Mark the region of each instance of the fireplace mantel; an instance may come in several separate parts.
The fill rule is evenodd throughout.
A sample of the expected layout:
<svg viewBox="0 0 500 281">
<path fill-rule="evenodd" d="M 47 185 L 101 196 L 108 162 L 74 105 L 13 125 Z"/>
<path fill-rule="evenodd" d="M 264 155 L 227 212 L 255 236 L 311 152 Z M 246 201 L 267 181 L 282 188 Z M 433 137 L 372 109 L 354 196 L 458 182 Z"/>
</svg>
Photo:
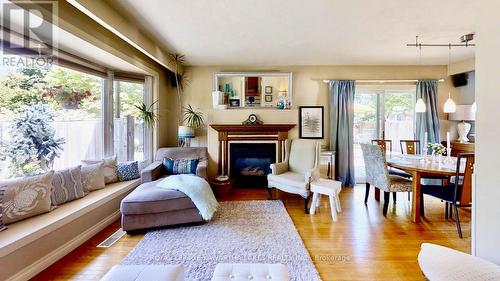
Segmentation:
<svg viewBox="0 0 500 281">
<path fill-rule="evenodd" d="M 229 142 L 234 141 L 277 141 L 278 151 L 277 160 L 282 162 L 283 151 L 284 147 L 283 145 L 285 140 L 288 139 L 288 131 L 297 125 L 293 124 L 258 124 L 252 125 L 230 124 L 212 124 L 209 126 L 218 132 L 218 139 L 219 143 L 218 150 L 218 171 L 219 175 L 228 175 L 229 171 L 228 164 L 228 159 Z"/>
</svg>

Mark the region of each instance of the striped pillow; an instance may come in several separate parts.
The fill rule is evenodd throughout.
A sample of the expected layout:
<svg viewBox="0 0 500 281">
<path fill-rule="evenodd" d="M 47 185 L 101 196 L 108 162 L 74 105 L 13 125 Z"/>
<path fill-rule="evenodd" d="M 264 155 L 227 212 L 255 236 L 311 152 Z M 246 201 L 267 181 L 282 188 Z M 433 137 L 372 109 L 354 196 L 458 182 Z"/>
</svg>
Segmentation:
<svg viewBox="0 0 500 281">
<path fill-rule="evenodd" d="M 81 198 L 85 196 L 81 178 L 81 165 L 75 167 L 55 172 L 53 178 L 52 183 L 53 189 L 51 195 L 52 205 L 57 206 L 73 200 Z"/>
<path fill-rule="evenodd" d="M 178 159 L 164 158 L 163 163 L 163 165 L 166 171 L 166 174 L 170 175 L 177 174 L 196 174 L 196 170 L 199 160 L 197 159 Z"/>
<path fill-rule="evenodd" d="M 7 229 L 3 222 L 3 200 L 5 189 L 3 189 L 7 187 L 3 186 L 1 187 L 0 188 L 0 232 Z"/>
</svg>

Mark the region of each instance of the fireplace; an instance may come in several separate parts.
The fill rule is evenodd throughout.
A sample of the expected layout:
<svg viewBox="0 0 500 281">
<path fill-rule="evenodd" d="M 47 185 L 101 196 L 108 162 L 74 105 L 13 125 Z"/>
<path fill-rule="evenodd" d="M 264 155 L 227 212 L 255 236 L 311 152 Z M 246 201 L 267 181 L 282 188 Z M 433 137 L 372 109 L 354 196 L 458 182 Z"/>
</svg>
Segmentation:
<svg viewBox="0 0 500 281">
<path fill-rule="evenodd" d="M 269 165 L 276 162 L 276 143 L 230 143 L 230 173 L 235 182 L 234 187 L 253 188 L 259 187 L 263 188 L 267 188 L 267 176 L 271 171 Z"/>
</svg>

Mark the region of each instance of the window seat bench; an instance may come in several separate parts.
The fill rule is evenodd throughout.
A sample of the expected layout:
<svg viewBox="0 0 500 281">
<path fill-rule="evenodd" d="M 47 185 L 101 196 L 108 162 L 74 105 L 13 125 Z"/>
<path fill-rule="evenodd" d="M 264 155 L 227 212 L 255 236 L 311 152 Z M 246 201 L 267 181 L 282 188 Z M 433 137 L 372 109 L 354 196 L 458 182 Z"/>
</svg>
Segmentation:
<svg viewBox="0 0 500 281">
<path fill-rule="evenodd" d="M 118 219 L 120 215 L 119 211 L 120 201 L 141 183 L 139 179 L 129 181 L 110 184 L 103 189 L 91 192 L 87 196 L 60 206 L 50 212 L 8 225 L 6 230 L 0 233 L 0 280 L 28 280 L 82 244 L 110 224 Z"/>
</svg>

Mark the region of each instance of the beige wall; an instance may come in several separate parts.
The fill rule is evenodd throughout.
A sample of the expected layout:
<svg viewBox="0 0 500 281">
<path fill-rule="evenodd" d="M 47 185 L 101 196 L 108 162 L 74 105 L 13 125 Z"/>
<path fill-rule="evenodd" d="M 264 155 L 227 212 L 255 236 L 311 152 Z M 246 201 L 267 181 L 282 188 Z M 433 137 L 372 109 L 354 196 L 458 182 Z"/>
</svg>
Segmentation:
<svg viewBox="0 0 500 281">
<path fill-rule="evenodd" d="M 198 108 L 206 114 L 208 124 L 221 123 L 239 123 L 246 119 L 250 113 L 255 113 L 266 123 L 298 123 L 298 116 L 297 105 L 325 105 L 325 138 L 322 145 L 328 145 L 328 102 L 327 85 L 321 81 L 328 78 L 337 79 L 435 79 L 446 78 L 445 83 L 439 83 L 438 93 L 439 109 L 441 109 L 450 91 L 452 98 L 456 98 L 457 92 L 447 77 L 447 66 L 284 66 L 251 68 L 247 67 L 227 67 L 193 66 L 185 68 L 190 74 L 191 80 L 190 84 L 186 89 L 183 96 L 183 104 L 189 104 Z M 217 110 L 212 108 L 212 100 L 211 96 L 213 73 L 219 71 L 288 71 L 293 72 L 293 110 L 261 109 L 247 109 Z M 197 131 L 198 137 L 192 141 L 193 145 L 202 146 L 208 146 L 210 158 L 209 172 L 212 176 L 216 174 L 217 149 L 217 134 L 212 128 Z M 440 112 L 442 136 L 449 130 L 454 133 L 454 126 L 450 126 L 450 122 L 446 120 L 446 114 Z M 298 129 L 294 128 L 291 132 L 291 138 L 298 137 Z"/>
<path fill-rule="evenodd" d="M 484 1 L 482 7 L 483 9 L 477 30 L 476 69 L 476 95 L 477 107 L 476 130 L 476 143 L 475 190 L 473 194 L 472 242 L 472 251 L 479 256 L 500 265 L 500 224 L 498 220 L 500 213 L 499 201 L 500 193 L 498 182 L 500 151 L 498 147 L 500 136 L 500 129 L 498 122 L 500 114 L 499 110 L 500 98 L 500 35 L 499 31 L 500 21 L 498 14 L 498 1 Z"/>
</svg>

